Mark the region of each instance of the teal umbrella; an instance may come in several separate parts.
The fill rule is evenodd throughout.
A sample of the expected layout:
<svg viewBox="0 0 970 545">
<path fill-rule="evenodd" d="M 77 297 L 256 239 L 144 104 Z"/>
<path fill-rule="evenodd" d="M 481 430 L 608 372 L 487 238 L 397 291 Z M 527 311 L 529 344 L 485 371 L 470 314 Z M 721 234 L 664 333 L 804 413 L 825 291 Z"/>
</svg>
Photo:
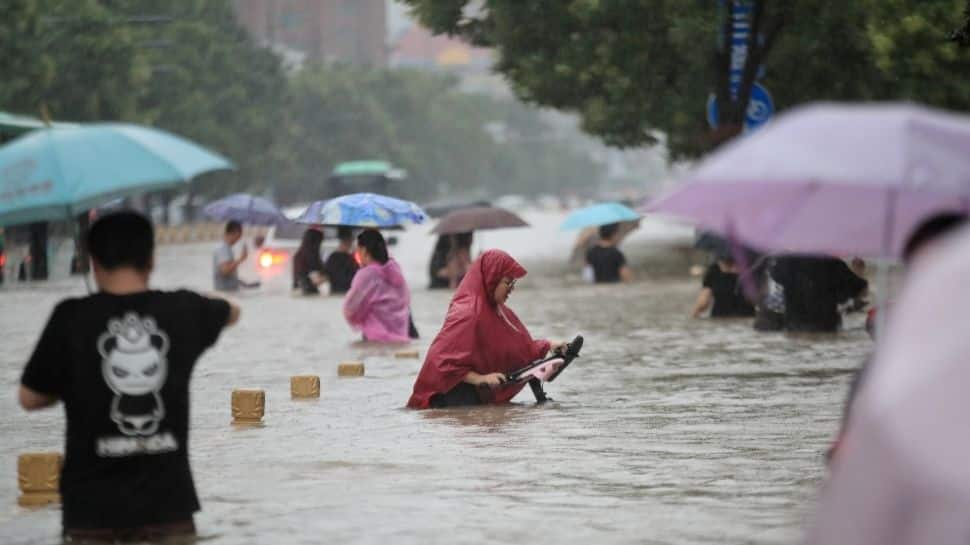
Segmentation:
<svg viewBox="0 0 970 545">
<path fill-rule="evenodd" d="M 185 139 L 163 131 L 137 125 L 106 123 L 43 129 L 34 131 L 0 147 L 0 225 L 67 219 L 111 199 L 136 193 L 167 188 L 188 181 L 204 172 L 234 168 L 230 161 Z"/>
<path fill-rule="evenodd" d="M 640 215 L 630 208 L 619 203 L 609 202 L 594 205 L 573 211 L 565 220 L 561 227 L 562 230 L 577 229 L 594 226 L 598 226 L 627 221 L 634 221 L 640 219 Z"/>
</svg>

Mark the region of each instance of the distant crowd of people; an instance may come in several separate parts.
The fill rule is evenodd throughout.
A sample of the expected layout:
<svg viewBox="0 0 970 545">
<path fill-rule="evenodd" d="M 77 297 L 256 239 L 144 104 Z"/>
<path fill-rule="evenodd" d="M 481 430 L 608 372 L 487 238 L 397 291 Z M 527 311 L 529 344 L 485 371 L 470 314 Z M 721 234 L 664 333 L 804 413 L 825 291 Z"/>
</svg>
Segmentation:
<svg viewBox="0 0 970 545">
<path fill-rule="evenodd" d="M 865 276 L 865 265 L 861 259 L 852 259 L 852 268 L 842 259 L 834 257 L 789 255 L 759 256 L 745 249 L 739 248 L 732 251 L 721 251 L 703 273 L 701 289 L 691 313 L 691 317 L 698 318 L 709 312 L 711 318 L 754 317 L 753 327 L 758 331 L 835 332 L 841 328 L 843 311 L 857 311 L 867 307 L 868 282 Z M 743 267 L 739 266 L 733 253 L 737 253 L 748 262 Z"/>
<path fill-rule="evenodd" d="M 344 295 L 344 316 L 350 326 L 361 332 L 364 340 L 378 342 L 404 342 L 419 337 L 410 312 L 410 292 L 399 266 L 389 255 L 385 239 L 379 231 L 372 229 L 362 229 L 356 237 L 356 248 L 353 228 L 342 226 L 337 229 L 338 247 L 324 259 L 322 248 L 324 234 L 320 227 L 310 226 L 303 233 L 300 245 L 292 257 L 292 289 L 302 295 L 319 295 L 321 285 L 328 284 L 330 295 Z M 213 253 L 213 286 L 217 291 L 230 293 L 245 288 L 258 287 L 259 282 L 245 282 L 239 278 L 238 269 L 249 257 L 245 244 L 237 256 L 232 250 L 242 237 L 242 224 L 233 220 L 226 224 L 222 242 Z"/>
</svg>

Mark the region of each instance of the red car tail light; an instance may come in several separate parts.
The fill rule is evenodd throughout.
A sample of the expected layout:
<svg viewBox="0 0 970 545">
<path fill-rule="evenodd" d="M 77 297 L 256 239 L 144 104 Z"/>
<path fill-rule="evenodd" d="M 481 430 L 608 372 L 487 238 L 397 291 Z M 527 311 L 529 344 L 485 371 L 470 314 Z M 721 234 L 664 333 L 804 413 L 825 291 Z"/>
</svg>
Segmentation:
<svg viewBox="0 0 970 545">
<path fill-rule="evenodd" d="M 259 265 L 263 268 L 270 268 L 274 266 L 283 264 L 287 258 L 287 254 L 280 252 L 276 252 L 269 250 L 260 251 L 258 258 Z"/>
</svg>

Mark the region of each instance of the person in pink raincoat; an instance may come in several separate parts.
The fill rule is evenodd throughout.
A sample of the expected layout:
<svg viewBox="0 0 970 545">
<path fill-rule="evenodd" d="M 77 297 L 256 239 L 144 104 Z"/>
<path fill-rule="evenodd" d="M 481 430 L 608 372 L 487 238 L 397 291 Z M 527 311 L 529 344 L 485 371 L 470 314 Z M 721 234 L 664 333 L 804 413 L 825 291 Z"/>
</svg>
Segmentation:
<svg viewBox="0 0 970 545">
<path fill-rule="evenodd" d="M 364 340 L 378 342 L 408 342 L 410 338 L 409 334 L 410 312 L 410 293 L 398 263 L 389 257 L 385 240 L 377 230 L 365 230 L 357 236 L 357 259 L 361 267 L 354 276 L 350 288 L 345 297 L 343 310 L 346 320 L 354 329 L 362 332 Z"/>
</svg>

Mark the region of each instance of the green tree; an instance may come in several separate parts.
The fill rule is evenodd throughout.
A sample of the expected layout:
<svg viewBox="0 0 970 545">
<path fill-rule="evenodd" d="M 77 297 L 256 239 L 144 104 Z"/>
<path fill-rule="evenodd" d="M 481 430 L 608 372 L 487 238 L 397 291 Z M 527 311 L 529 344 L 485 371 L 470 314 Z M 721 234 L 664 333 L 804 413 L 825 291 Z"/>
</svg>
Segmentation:
<svg viewBox="0 0 970 545">
<path fill-rule="evenodd" d="M 963 20 L 962 25 L 951 33 L 951 39 L 955 42 L 963 46 L 970 46 L 970 0 L 968 0 L 963 13 Z"/>
<path fill-rule="evenodd" d="M 956 0 L 860 0 L 852 2 L 772 2 L 768 0 L 748 0 L 753 11 L 744 76 L 736 104 L 727 99 L 727 68 L 731 52 L 722 39 L 732 5 L 739 1 L 629 0 L 622 1 L 484 0 L 481 10 L 471 11 L 472 2 L 460 0 L 404 0 L 423 23 L 434 32 L 459 36 L 475 44 L 495 48 L 499 56 L 496 70 L 507 78 L 518 95 L 525 101 L 579 113 L 585 130 L 618 147 L 653 143 L 658 130 L 667 134 L 674 156 L 695 154 L 736 133 L 752 82 L 764 65 L 764 83 L 781 107 L 822 99 L 880 99 L 917 97 L 934 105 L 966 108 L 970 103 L 970 59 L 953 56 L 941 28 L 956 28 L 961 14 Z M 709 93 L 717 94 L 721 108 L 720 124 L 727 130 L 712 137 L 706 127 L 704 103 Z M 943 97 L 933 89 L 946 76 L 954 94 Z M 938 26 L 933 28 L 908 20 L 909 13 Z M 962 91 L 963 99 L 952 101 Z"/>
<path fill-rule="evenodd" d="M 218 195 L 237 190 L 263 191 L 272 188 L 277 182 L 282 141 L 280 127 L 284 125 L 287 80 L 278 57 L 257 43 L 236 23 L 230 0 L 171 0 L 162 4 L 148 0 L 114 0 L 110 3 L 114 12 L 129 17 L 153 15 L 168 19 L 165 23 L 138 27 L 136 36 L 144 46 L 140 52 L 151 68 L 151 76 L 138 95 L 137 120 L 182 135 L 228 156 L 236 163 L 239 170 L 210 177 L 196 187 L 201 194 Z"/>
<path fill-rule="evenodd" d="M 95 0 L 6 0 L 3 4 L 3 16 L 0 20 L 0 73 L 5 74 L 0 89 L 0 108 L 40 116 L 44 107 L 53 118 L 81 121 L 130 118 L 134 115 L 138 98 L 137 91 L 148 79 L 147 67 L 137 53 L 131 30 L 122 20 Z"/>
<path fill-rule="evenodd" d="M 949 109 L 964 110 L 970 108 L 970 53 L 948 38 L 944 30 L 954 28 L 965 5 L 965 0 L 941 0 L 917 2 L 898 0 L 872 1 L 870 9 L 870 22 L 865 32 L 872 46 L 874 63 L 884 84 L 880 98 L 895 98 L 918 101 Z"/>
<path fill-rule="evenodd" d="M 543 136 L 547 129 L 536 113 L 517 104 L 460 92 L 455 78 L 408 70 L 378 70 L 358 67 L 315 65 L 302 70 L 291 82 L 290 126 L 287 130 L 289 181 L 282 192 L 285 200 L 306 200 L 320 194 L 330 169 L 338 162 L 356 159 L 385 159 L 409 172 L 404 193 L 412 199 L 434 198 L 442 188 L 450 193 L 485 196 L 511 192 L 533 194 L 565 187 L 586 187 L 598 181 L 600 168 L 581 153 Z M 513 138 L 498 142 L 486 129 L 490 123 L 510 126 Z"/>
</svg>

